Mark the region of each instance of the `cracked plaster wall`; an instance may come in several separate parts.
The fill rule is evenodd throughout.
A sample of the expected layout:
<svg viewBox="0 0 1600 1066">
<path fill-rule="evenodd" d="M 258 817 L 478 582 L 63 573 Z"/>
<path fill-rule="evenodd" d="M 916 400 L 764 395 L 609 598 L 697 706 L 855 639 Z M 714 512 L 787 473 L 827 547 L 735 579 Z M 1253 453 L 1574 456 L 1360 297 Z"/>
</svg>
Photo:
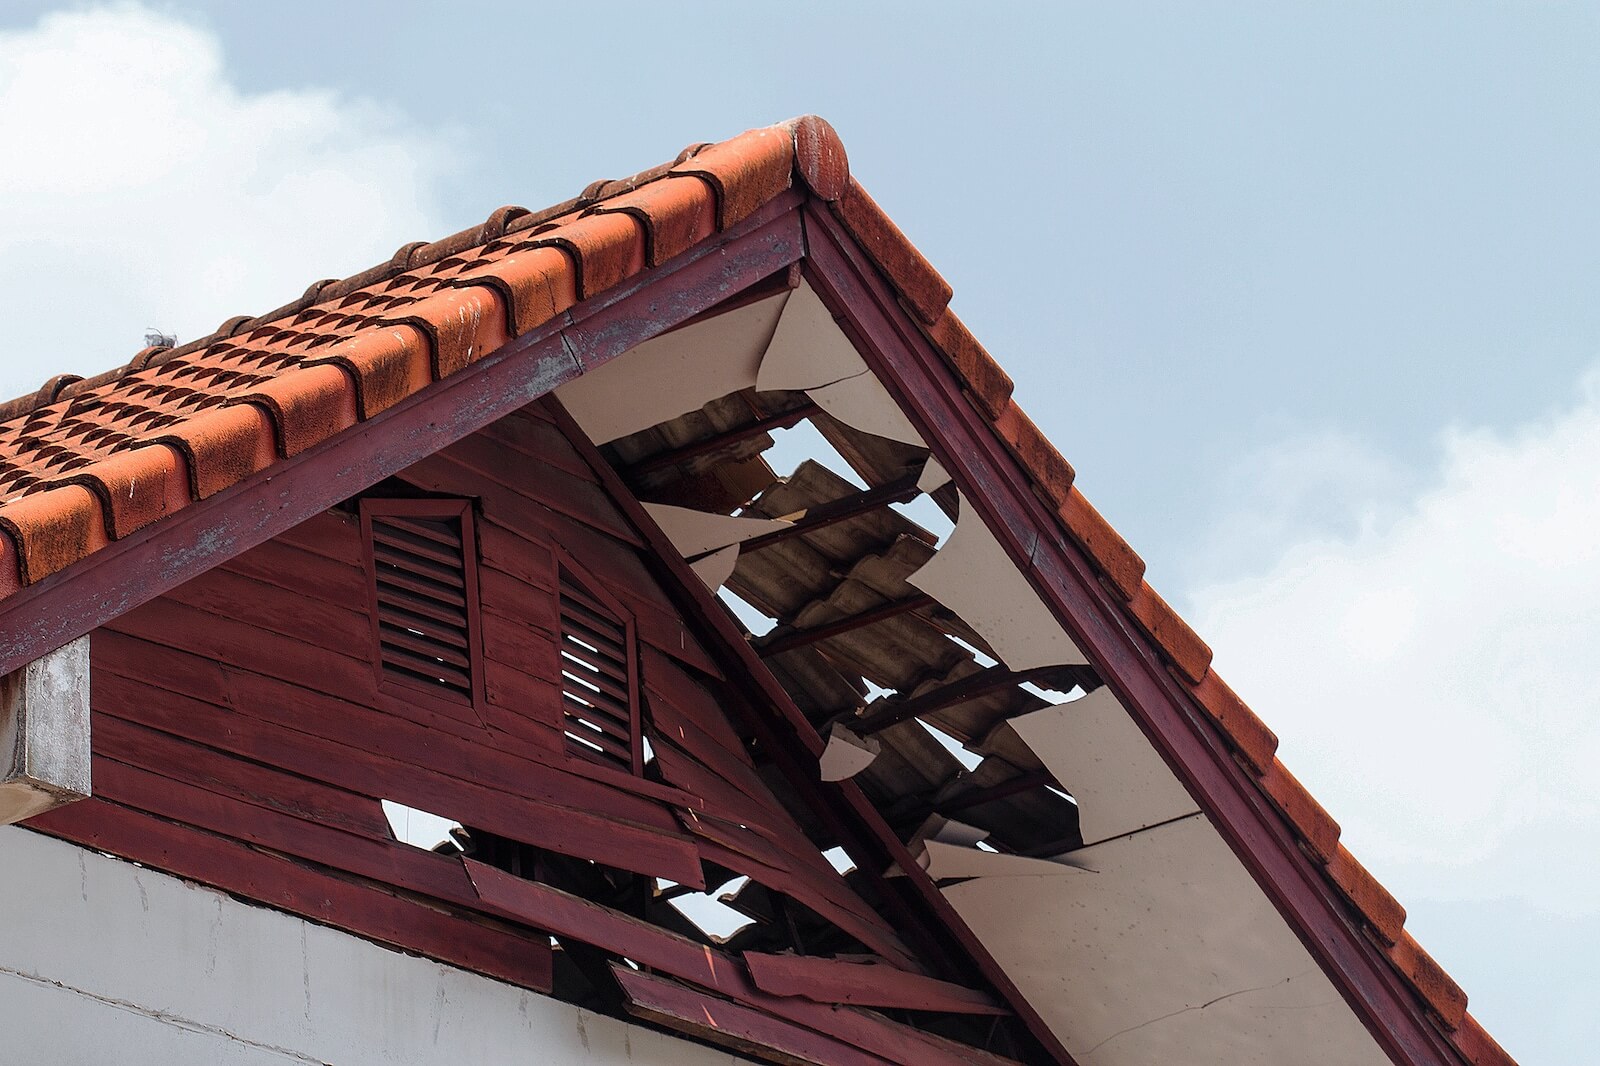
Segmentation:
<svg viewBox="0 0 1600 1066">
<path fill-rule="evenodd" d="M 399 952 L 151 870 L 15 827 L 2 827 L 0 842 L 0 1061 L 59 1065 L 171 1066 L 176 1063 L 258 1066 L 336 1063 L 340 1066 L 415 1066 L 463 1063 L 706 1066 L 731 1066 L 740 1059 L 595 1014 L 503 983 Z"/>
</svg>

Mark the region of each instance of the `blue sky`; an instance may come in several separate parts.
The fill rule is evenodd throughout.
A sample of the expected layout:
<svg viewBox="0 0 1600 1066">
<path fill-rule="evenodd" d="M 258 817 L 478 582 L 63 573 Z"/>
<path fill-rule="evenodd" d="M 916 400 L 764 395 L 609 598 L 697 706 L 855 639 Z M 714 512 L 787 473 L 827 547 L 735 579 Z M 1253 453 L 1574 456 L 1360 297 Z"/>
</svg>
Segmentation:
<svg viewBox="0 0 1600 1066">
<path fill-rule="evenodd" d="M 597 13 L 512 3 L 83 6 L 73 18 L 45 17 L 52 5 L 11 2 L 0 13 L 0 303 L 10 324 L 0 392 L 18 394 L 65 367 L 89 373 L 127 358 L 150 325 L 190 337 L 387 257 L 399 244 L 469 226 L 504 202 L 538 206 L 671 157 L 685 144 L 816 111 L 840 129 L 855 173 L 954 285 L 956 308 L 1016 379 L 1023 404 L 1080 470 L 1080 483 L 1149 561 L 1151 579 L 1216 646 L 1220 669 L 1284 737 L 1284 756 L 1344 824 L 1348 842 L 1408 903 L 1413 931 L 1467 986 L 1474 1012 L 1526 1063 L 1574 1063 L 1598 1035 L 1600 900 L 1585 876 L 1600 848 L 1600 717 L 1593 692 L 1600 669 L 1600 377 L 1600 123 L 1600 13 L 1563 4 L 1128 5 L 1111 12 L 1078 6 L 610 4 Z"/>
</svg>

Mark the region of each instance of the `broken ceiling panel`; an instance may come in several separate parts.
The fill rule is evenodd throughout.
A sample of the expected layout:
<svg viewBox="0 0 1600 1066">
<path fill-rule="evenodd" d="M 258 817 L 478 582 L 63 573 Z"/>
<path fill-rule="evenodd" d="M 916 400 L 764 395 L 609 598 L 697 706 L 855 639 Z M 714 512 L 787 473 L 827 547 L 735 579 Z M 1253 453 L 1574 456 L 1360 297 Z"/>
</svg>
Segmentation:
<svg viewBox="0 0 1600 1066">
<path fill-rule="evenodd" d="M 787 527 L 791 524 L 779 519 L 746 518 L 715 514 L 667 504 L 645 503 L 641 505 L 683 556 L 689 559 Z"/>
<path fill-rule="evenodd" d="M 817 388 L 866 372 L 868 368 L 807 281 L 803 281 L 791 292 L 760 365 L 755 384 L 758 391 L 789 390 L 799 391 Z"/>
<path fill-rule="evenodd" d="M 1085 846 L 1197 812 L 1198 806 L 1107 687 L 1103 687 L 1079 699 L 1012 719 L 1008 723 L 1061 782 L 1068 783 L 1079 805 L 1080 830 Z"/>
<path fill-rule="evenodd" d="M 559 387 L 556 396 L 595 444 L 603 444 L 691 412 L 719 398 L 754 386 L 760 362 L 780 318 L 788 293 L 782 293 L 659 336 Z"/>
<path fill-rule="evenodd" d="M 941 890 L 1082 1066 L 1145 1066 L 1153 1062 L 1182 1062 L 1192 1066 L 1274 1066 L 1306 1060 L 1352 1066 L 1385 1066 L 1390 1063 L 1204 816 L 1199 814 L 1075 852 L 1071 864 L 1085 873 L 1058 877 L 979 876 Z"/>
<path fill-rule="evenodd" d="M 932 560 L 908 580 L 932 596 L 980 632 L 1006 666 L 1016 671 L 1052 666 L 1086 664 L 1086 660 L 963 495 L 955 530 Z"/>
<path fill-rule="evenodd" d="M 926 447 L 924 440 L 882 384 L 869 371 L 822 387 L 807 390 L 807 394 L 824 410 L 836 420 L 866 433 L 918 447 Z"/>
</svg>

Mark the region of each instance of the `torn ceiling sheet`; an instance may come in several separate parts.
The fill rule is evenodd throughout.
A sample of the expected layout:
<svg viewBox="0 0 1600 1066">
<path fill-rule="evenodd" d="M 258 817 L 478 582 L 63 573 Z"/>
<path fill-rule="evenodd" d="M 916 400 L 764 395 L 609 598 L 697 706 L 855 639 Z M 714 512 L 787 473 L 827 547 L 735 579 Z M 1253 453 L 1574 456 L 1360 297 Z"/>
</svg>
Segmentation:
<svg viewBox="0 0 1600 1066">
<path fill-rule="evenodd" d="M 755 386 L 760 391 L 786 390 L 806 392 L 810 398 L 837 420 L 860 431 L 918 447 L 927 445 L 880 382 L 876 379 L 831 314 L 807 283 L 802 282 L 790 295 L 757 371 Z"/>
<path fill-rule="evenodd" d="M 714 592 L 720 589 L 731 576 L 737 565 L 739 550 L 738 545 L 730 545 L 705 555 L 689 563 L 691 570 Z"/>
<path fill-rule="evenodd" d="M 839 328 L 832 315 L 806 281 L 790 293 L 760 366 L 755 383 L 757 391 L 791 390 L 801 391 L 822 387 L 843 379 L 865 373 L 868 369 L 851 342 Z"/>
<path fill-rule="evenodd" d="M 981 876 L 940 890 L 1082 1066 L 1145 1066 L 1153 1062 L 1182 1062 L 1190 1066 L 1271 1066 L 1310 1061 L 1348 1066 L 1386 1066 L 1388 1059 L 1205 817 L 1199 814 L 1072 853 L 1081 877 Z"/>
<path fill-rule="evenodd" d="M 691 412 L 720 397 L 753 387 L 763 357 L 790 293 L 781 293 L 659 336 L 557 388 L 555 395 L 595 444 L 603 444 Z"/>
<path fill-rule="evenodd" d="M 1048 768 L 1057 781 L 1068 783 L 1078 804 L 1080 832 L 1085 846 L 1197 812 L 1198 806 L 1108 688 L 1102 687 L 1079 699 L 1011 719 L 1008 723 Z"/>
<path fill-rule="evenodd" d="M 927 460 L 916 483 L 918 489 L 924 493 L 930 495 L 952 480 L 951 476 L 931 455 Z"/>
<path fill-rule="evenodd" d="M 957 524 L 946 542 L 928 563 L 908 578 L 908 582 L 933 597 L 981 634 L 1003 664 L 1015 671 L 1054 666 L 1087 664 L 1085 659 L 967 500 L 961 495 Z"/>
<path fill-rule="evenodd" d="M 931 839 L 924 842 L 922 853 L 918 857 L 919 863 L 935 881 L 981 877 L 1004 877 L 1051 878 L 1084 875 L 1086 871 L 1067 863 L 987 851 L 960 844 Z"/>
<path fill-rule="evenodd" d="M 837 781 L 849 778 L 867 768 L 882 750 L 881 742 L 875 738 L 859 736 L 844 726 L 836 723 L 829 731 L 827 744 L 820 758 L 821 779 L 825 781 Z"/>
<path fill-rule="evenodd" d="M 792 524 L 782 519 L 765 519 L 728 516 L 670 505 L 645 502 L 642 506 L 683 556 L 690 559 L 787 527 Z"/>
<path fill-rule="evenodd" d="M 807 390 L 807 395 L 832 417 L 845 424 L 860 431 L 918 447 L 926 447 L 925 442 L 881 383 L 868 370 L 860 374 L 817 388 Z"/>
</svg>

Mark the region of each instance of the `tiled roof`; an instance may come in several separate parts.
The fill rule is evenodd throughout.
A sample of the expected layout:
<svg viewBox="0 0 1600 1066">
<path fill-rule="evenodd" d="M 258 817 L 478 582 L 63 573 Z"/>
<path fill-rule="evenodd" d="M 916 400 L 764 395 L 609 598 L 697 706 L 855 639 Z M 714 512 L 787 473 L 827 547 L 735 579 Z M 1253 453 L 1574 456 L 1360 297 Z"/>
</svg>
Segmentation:
<svg viewBox="0 0 1600 1066">
<path fill-rule="evenodd" d="M 1144 580 L 1144 563 L 1074 484 L 1074 470 L 1012 399 L 1012 381 L 948 307 L 952 289 L 849 174 L 843 147 L 828 123 L 810 116 L 710 145 L 693 145 L 672 162 L 624 180 L 595 182 L 577 198 L 541 211 L 501 207 L 482 224 L 436 242 L 406 244 L 389 261 L 345 280 L 317 282 L 295 302 L 261 316 L 231 318 L 209 337 L 172 349 L 145 349 L 127 364 L 89 380 L 55 376 L 36 393 L 0 406 L 0 599 L 76 562 L 109 543 L 327 439 L 488 354 L 575 305 L 739 222 L 793 186 L 821 199 L 869 254 L 1076 542 L 1246 768 L 1465 1060 L 1478 1066 L 1514 1063 L 1466 1010 L 1466 995 L 1404 929 L 1405 910 L 1339 842 L 1340 828 L 1276 757 L 1277 737 L 1210 668 L 1211 649 Z"/>
</svg>

